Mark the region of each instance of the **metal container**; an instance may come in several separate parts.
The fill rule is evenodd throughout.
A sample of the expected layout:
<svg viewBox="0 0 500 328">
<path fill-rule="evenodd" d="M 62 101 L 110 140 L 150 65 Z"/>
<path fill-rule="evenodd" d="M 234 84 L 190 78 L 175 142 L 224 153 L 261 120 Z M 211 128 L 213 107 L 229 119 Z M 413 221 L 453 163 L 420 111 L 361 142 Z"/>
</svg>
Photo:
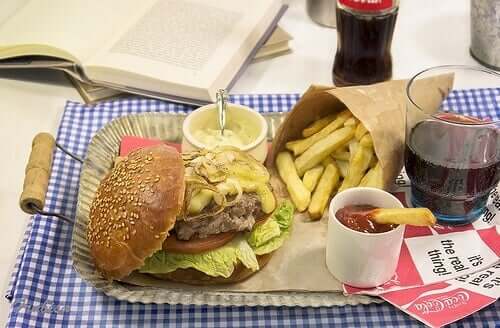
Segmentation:
<svg viewBox="0 0 500 328">
<path fill-rule="evenodd" d="M 336 10 L 337 0 L 307 0 L 306 4 L 308 16 L 315 22 L 321 25 L 332 28 L 336 27 Z"/>
<path fill-rule="evenodd" d="M 496 70 L 500 70 L 500 0 L 471 0 L 471 40 L 470 53 L 478 62 L 487 67 Z"/>
</svg>

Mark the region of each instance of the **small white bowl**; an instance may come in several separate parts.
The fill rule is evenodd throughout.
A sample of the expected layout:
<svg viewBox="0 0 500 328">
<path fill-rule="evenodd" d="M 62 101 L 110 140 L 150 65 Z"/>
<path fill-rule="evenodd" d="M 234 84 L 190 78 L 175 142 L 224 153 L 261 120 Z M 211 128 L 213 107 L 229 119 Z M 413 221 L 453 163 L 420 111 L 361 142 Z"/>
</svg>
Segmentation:
<svg viewBox="0 0 500 328">
<path fill-rule="evenodd" d="M 226 128 L 231 129 L 231 124 L 237 123 L 244 124 L 246 129 L 251 135 L 251 141 L 243 147 L 238 147 L 243 151 L 248 153 L 261 163 L 265 161 L 268 149 L 267 140 L 268 126 L 263 116 L 257 112 L 248 107 L 240 105 L 228 103 L 226 117 Z M 187 116 L 183 123 L 182 129 L 183 133 L 182 150 L 185 152 L 207 148 L 213 148 L 217 145 L 208 145 L 196 139 L 194 135 L 194 131 L 205 128 L 218 129 L 218 122 L 217 109 L 215 104 L 210 104 L 197 109 Z"/>
<path fill-rule="evenodd" d="M 403 208 L 402 203 L 391 194 L 379 189 L 363 187 L 355 187 L 339 193 L 332 200 L 329 208 L 328 229 L 326 251 L 326 264 L 329 271 L 341 282 L 358 288 L 369 288 L 378 286 L 386 282 L 394 275 L 398 261 L 405 228 L 402 224 L 392 230 L 381 233 L 364 233 L 353 230 L 343 225 L 336 217 L 337 210 L 349 205 L 370 205 L 383 208 Z"/>
</svg>

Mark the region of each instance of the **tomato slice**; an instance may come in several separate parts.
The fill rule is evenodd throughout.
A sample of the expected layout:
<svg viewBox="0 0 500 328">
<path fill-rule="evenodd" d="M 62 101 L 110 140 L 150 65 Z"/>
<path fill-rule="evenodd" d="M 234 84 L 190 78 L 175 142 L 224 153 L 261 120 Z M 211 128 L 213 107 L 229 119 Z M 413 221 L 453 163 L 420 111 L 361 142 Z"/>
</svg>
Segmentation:
<svg viewBox="0 0 500 328">
<path fill-rule="evenodd" d="M 215 249 L 224 245 L 229 242 L 235 237 L 238 232 L 225 232 L 214 235 L 210 235 L 205 238 L 197 238 L 187 241 L 180 240 L 174 235 L 169 236 L 165 241 L 162 246 L 163 250 L 168 251 L 175 253 L 194 254 L 210 250 Z"/>
</svg>

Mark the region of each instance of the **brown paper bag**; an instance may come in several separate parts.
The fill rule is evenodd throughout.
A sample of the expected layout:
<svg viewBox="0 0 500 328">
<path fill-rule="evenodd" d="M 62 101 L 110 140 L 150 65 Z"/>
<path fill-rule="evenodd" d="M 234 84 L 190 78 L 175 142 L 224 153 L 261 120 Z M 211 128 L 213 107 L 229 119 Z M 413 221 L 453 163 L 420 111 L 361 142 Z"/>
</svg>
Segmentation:
<svg viewBox="0 0 500 328">
<path fill-rule="evenodd" d="M 338 88 L 319 86 L 311 86 L 293 108 L 277 131 L 268 160 L 268 167 L 274 167 L 276 155 L 285 148 L 285 142 L 302 138 L 301 131 L 314 121 L 329 114 L 339 112 L 346 108 L 350 110 L 354 116 L 362 122 L 371 134 L 374 144 L 374 149 L 383 171 L 384 189 L 388 190 L 393 187 L 395 178 L 400 172 L 403 166 L 403 156 L 405 135 L 406 91 L 407 80 L 394 80 L 373 85 Z M 435 112 L 451 89 L 454 77 L 450 74 L 418 80 L 419 88 L 418 98 L 425 99 L 426 108 Z"/>
</svg>

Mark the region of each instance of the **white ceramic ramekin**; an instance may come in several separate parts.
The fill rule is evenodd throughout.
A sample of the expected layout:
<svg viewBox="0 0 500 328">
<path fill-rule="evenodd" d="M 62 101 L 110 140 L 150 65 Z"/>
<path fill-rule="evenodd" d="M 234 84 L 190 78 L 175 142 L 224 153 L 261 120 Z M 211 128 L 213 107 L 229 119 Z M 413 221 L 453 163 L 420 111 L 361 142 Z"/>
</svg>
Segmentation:
<svg viewBox="0 0 500 328">
<path fill-rule="evenodd" d="M 258 129 L 255 133 L 255 140 L 240 149 L 248 153 L 260 162 L 264 162 L 268 152 L 267 140 L 268 126 L 263 116 L 257 112 L 248 107 L 240 105 L 227 103 L 227 121 L 229 121 L 231 115 L 238 115 L 240 120 L 253 126 Z M 183 124 L 182 130 L 183 132 L 182 151 L 187 152 L 199 149 L 211 148 L 211 145 L 205 145 L 193 136 L 193 131 L 201 126 L 204 126 L 208 119 L 217 123 L 217 109 L 215 104 L 210 104 L 197 109 L 187 116 Z"/>
<path fill-rule="evenodd" d="M 401 225 L 390 231 L 381 233 L 364 233 L 353 230 L 343 225 L 336 217 L 336 211 L 348 205 L 370 205 L 382 208 L 400 208 L 404 207 L 398 199 L 389 193 L 379 189 L 362 187 L 356 187 L 344 191 L 336 195 L 332 200 L 329 208 L 328 229 L 326 251 L 326 264 L 329 270 L 339 281 L 352 286 L 362 288 L 368 288 L 378 286 L 388 281 L 394 274 L 397 266 L 405 227 Z"/>
</svg>

